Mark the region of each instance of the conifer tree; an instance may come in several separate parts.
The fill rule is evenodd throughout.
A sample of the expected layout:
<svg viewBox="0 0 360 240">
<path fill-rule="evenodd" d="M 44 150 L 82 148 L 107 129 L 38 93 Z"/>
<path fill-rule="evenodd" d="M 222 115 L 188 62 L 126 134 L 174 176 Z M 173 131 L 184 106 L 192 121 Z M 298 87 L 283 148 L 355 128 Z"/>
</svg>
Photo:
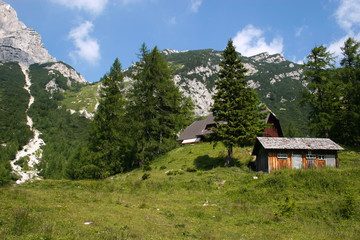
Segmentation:
<svg viewBox="0 0 360 240">
<path fill-rule="evenodd" d="M 136 162 L 133 164 L 138 164 L 142 165 L 145 161 L 151 161 L 153 157 L 169 150 L 176 146 L 176 141 L 177 133 L 191 121 L 193 106 L 191 100 L 183 96 L 179 90 L 175 85 L 173 79 L 172 71 L 156 46 L 151 52 L 146 47 L 144 43 L 140 51 L 140 60 L 137 66 L 137 72 L 133 77 L 135 81 L 129 95 L 130 105 L 129 103 L 128 114 L 132 124 L 132 134 L 136 141 Z"/>
<path fill-rule="evenodd" d="M 344 143 L 352 145 L 356 144 L 360 144 L 360 51 L 359 53 L 360 46 L 360 42 L 355 41 L 353 38 L 348 38 L 341 49 L 343 53 L 343 57 L 340 63 L 342 67 L 338 71 L 340 80 L 341 78 L 343 85 L 341 93 L 341 111 L 338 117 L 338 125 L 341 130 L 337 133 L 341 138 L 340 140 Z"/>
<path fill-rule="evenodd" d="M 313 48 L 311 52 L 307 57 L 307 61 L 303 66 L 305 79 L 308 83 L 308 88 L 303 93 L 303 97 L 300 104 L 309 104 L 311 109 L 309 117 L 310 123 L 310 131 L 318 137 L 329 137 L 329 134 L 334 125 L 334 116 L 338 108 L 338 104 L 339 98 L 337 89 L 339 84 L 334 76 L 333 78 L 335 68 L 334 65 L 334 59 L 332 55 L 325 46 L 321 45 L 321 46 Z"/>
<path fill-rule="evenodd" d="M 90 150 L 94 153 L 91 161 L 94 166 L 96 166 L 101 173 L 101 177 L 105 177 L 123 171 L 125 166 L 125 158 L 130 151 L 127 140 L 127 136 L 124 131 L 124 123 L 125 108 L 126 100 L 125 102 L 123 74 L 121 69 L 121 65 L 117 57 L 111 68 L 109 73 L 105 75 L 101 80 L 101 86 L 99 103 L 92 126 L 91 135 Z"/>
<path fill-rule="evenodd" d="M 245 74 L 247 70 L 242 63 L 233 45 L 232 40 L 229 40 L 226 48 L 223 53 L 224 58 L 220 64 L 219 78 L 215 83 L 216 89 L 217 91 L 213 97 L 214 103 L 212 109 L 215 121 L 217 122 L 217 127 L 213 129 L 215 141 L 220 141 L 224 143 L 228 150 L 225 166 L 233 165 L 232 159 L 233 151 L 233 147 L 238 146 L 243 146 L 247 144 L 251 144 L 259 133 L 264 130 L 264 117 L 263 108 L 254 90 L 248 87 L 245 78 Z"/>
</svg>

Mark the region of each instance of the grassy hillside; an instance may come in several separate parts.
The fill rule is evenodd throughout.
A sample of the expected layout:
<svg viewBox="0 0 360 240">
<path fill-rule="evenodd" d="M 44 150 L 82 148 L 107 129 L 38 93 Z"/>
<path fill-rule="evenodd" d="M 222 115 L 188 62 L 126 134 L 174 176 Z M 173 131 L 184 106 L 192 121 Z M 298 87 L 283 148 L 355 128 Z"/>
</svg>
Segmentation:
<svg viewBox="0 0 360 240">
<path fill-rule="evenodd" d="M 91 84 L 83 87 L 77 91 L 68 91 L 64 93 L 64 99 L 62 99 L 61 104 L 65 106 L 67 110 L 68 109 L 71 109 L 76 111 L 85 110 L 89 113 L 93 113 L 95 112 L 95 108 L 97 101 L 97 91 L 100 84 L 100 82 L 96 82 L 98 83 Z"/>
<path fill-rule="evenodd" d="M 268 174 L 255 173 L 248 169 L 247 165 L 250 160 L 249 149 L 235 149 L 236 167 L 222 168 L 226 151 L 220 144 L 214 150 L 211 144 L 205 143 L 180 147 L 157 159 L 151 164 L 152 170 L 145 172 L 139 169 L 101 181 L 63 181 L 47 180 L 28 183 L 18 186 L 7 186 L 0 188 L 0 239 L 7 239 L 360 239 L 359 211 L 360 187 L 360 154 L 354 151 L 346 151 L 340 154 L 340 169 L 296 170 L 283 170 Z"/>
</svg>

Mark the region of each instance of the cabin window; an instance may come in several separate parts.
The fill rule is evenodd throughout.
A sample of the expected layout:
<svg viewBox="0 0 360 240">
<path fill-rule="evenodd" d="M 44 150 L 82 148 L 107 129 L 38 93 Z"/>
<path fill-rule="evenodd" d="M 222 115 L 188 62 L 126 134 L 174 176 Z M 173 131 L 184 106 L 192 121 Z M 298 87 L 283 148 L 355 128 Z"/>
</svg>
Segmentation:
<svg viewBox="0 0 360 240">
<path fill-rule="evenodd" d="M 279 160 L 287 160 L 287 154 L 279 153 L 278 152 L 277 157 Z"/>
<path fill-rule="evenodd" d="M 318 155 L 318 160 L 326 160 L 326 156 L 324 155 Z"/>
<path fill-rule="evenodd" d="M 316 155 L 314 154 L 306 154 L 306 159 L 309 160 L 315 160 L 316 159 Z"/>
</svg>

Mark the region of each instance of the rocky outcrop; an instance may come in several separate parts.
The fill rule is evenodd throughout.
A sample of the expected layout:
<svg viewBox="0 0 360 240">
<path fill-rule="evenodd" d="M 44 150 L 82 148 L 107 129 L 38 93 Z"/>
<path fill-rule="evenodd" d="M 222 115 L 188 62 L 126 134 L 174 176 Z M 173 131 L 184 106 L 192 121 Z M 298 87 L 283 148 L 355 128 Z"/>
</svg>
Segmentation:
<svg viewBox="0 0 360 240">
<path fill-rule="evenodd" d="M 259 62 L 264 61 L 262 62 L 273 63 L 280 63 L 286 61 L 286 60 L 282 54 L 279 54 L 269 55 L 269 53 L 265 52 L 263 53 L 261 53 L 254 56 L 250 57 L 253 61 Z"/>
<path fill-rule="evenodd" d="M 179 87 L 180 91 L 187 97 L 191 98 L 195 106 L 195 114 L 201 116 L 207 116 L 213 103 L 213 101 L 212 97 L 214 89 L 211 90 L 207 89 L 206 85 L 200 81 L 198 81 L 195 77 L 194 79 L 190 79 L 186 77 L 185 76 L 183 80 L 180 75 L 176 75 L 175 74 L 174 79 L 175 84 Z"/>
<path fill-rule="evenodd" d="M 70 86 L 71 86 L 71 79 L 75 81 L 76 82 L 84 84 L 88 83 L 83 77 L 82 75 L 81 75 L 72 68 L 63 63 L 59 62 L 57 62 L 48 67 L 46 67 L 46 69 L 53 70 L 55 70 L 59 72 L 65 77 L 69 80 L 68 81 L 67 85 Z M 49 71 L 49 74 L 53 73 L 53 71 Z"/>
<path fill-rule="evenodd" d="M 53 57 L 52 57 L 44 47 L 42 43 L 41 36 L 34 30 L 30 28 L 27 28 L 25 24 L 18 20 L 17 14 L 15 10 L 8 4 L 4 2 L 0 2 L 0 60 L 5 61 L 13 61 L 22 63 L 28 65 L 35 63 L 55 62 L 57 60 Z"/>
</svg>

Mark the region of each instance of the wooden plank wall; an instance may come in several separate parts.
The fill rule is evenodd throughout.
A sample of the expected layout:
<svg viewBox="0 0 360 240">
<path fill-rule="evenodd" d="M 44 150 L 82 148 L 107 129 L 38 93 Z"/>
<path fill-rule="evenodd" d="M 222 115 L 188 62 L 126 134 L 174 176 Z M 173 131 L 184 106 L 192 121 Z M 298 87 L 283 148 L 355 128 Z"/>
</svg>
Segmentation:
<svg viewBox="0 0 360 240">
<path fill-rule="evenodd" d="M 277 158 L 277 153 L 275 152 L 270 152 L 268 156 L 269 164 L 270 173 L 272 171 L 281 169 L 286 168 L 292 168 L 292 154 L 287 153 L 287 159 L 282 160 Z"/>
<path fill-rule="evenodd" d="M 278 159 L 277 156 L 278 152 L 273 152 L 269 152 L 268 155 L 269 168 L 270 172 L 281 169 L 286 168 L 292 169 L 293 168 L 293 164 L 292 159 L 293 154 L 301 154 L 302 156 L 302 168 L 307 169 L 309 165 L 309 161 L 306 158 L 306 153 L 294 152 L 288 152 L 287 154 L 287 158 L 286 160 Z M 325 167 L 326 165 L 326 160 L 319 160 L 318 157 L 319 154 L 326 154 L 324 153 L 313 153 L 316 154 L 315 165 L 316 168 L 321 167 Z M 338 161 L 337 154 L 335 154 L 336 164 L 337 167 L 338 165 Z M 280 153 L 285 153 L 283 152 L 279 152 Z"/>
</svg>

